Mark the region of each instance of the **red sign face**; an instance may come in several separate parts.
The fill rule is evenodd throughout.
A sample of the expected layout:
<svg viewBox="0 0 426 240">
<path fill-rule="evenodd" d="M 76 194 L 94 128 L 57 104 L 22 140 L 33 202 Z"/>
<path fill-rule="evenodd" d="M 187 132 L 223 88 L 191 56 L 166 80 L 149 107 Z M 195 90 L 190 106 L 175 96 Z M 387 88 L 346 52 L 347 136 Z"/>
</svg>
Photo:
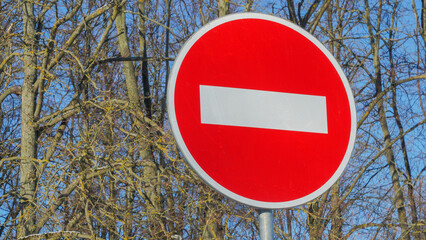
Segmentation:
<svg viewBox="0 0 426 240">
<path fill-rule="evenodd" d="M 356 128 L 356 113 L 353 97 L 348 83 L 338 64 L 321 43 L 304 30 L 289 22 L 269 15 L 246 13 L 229 15 L 207 24 L 189 39 L 175 60 L 168 86 L 168 107 L 170 123 L 177 142 L 186 160 L 207 183 L 226 196 L 245 204 L 261 208 L 287 208 L 305 203 L 324 193 L 341 175 L 349 159 L 354 144 Z"/>
</svg>

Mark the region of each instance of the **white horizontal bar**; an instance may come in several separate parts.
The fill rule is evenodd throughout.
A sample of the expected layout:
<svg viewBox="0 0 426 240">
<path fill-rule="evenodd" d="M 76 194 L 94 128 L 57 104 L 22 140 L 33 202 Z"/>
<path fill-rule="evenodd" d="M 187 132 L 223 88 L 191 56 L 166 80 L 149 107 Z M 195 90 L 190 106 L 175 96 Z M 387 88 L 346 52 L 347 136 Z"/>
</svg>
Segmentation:
<svg viewBox="0 0 426 240">
<path fill-rule="evenodd" d="M 318 133 L 327 133 L 327 119 L 326 96 L 319 96 L 266 91 L 212 86 L 200 85 L 200 97 L 201 123 L 208 124 L 235 126 L 270 129 L 296 131 Z"/>
</svg>

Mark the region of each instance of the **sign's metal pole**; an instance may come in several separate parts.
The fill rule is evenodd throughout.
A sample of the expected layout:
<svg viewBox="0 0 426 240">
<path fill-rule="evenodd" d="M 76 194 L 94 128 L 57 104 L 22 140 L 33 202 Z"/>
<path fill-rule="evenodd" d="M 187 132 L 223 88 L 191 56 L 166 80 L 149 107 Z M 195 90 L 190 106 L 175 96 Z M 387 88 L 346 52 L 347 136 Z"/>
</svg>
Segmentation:
<svg viewBox="0 0 426 240">
<path fill-rule="evenodd" d="M 259 225 L 260 239 L 263 240 L 273 240 L 273 215 L 272 210 L 268 209 L 258 209 L 259 219 Z"/>
</svg>

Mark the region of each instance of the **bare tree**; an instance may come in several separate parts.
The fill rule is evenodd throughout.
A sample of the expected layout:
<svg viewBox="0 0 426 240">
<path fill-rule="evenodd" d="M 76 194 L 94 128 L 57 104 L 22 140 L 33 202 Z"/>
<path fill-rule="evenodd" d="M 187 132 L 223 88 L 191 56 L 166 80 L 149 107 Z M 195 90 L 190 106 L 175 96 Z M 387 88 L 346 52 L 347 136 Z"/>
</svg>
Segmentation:
<svg viewBox="0 0 426 240">
<path fill-rule="evenodd" d="M 170 68 L 181 47 L 191 35 L 209 21 L 230 13 L 250 11 L 268 13 L 288 19 L 310 32 L 324 44 L 339 62 L 351 85 L 357 103 L 358 123 L 357 142 L 347 169 L 337 183 L 321 197 L 303 206 L 275 211 L 274 228 L 277 239 L 425 239 L 425 233 L 425 126 L 425 42 L 425 1 L 403 0 L 399 1 L 307 0 L 268 1 L 264 0 L 208 0 L 186 1 L 177 0 L 89 1 L 82 0 L 18 1 L 11 0 L 0 2 L 0 151 L 0 239 L 45 239 L 58 238 L 115 239 L 256 239 L 258 232 L 254 209 L 227 199 L 202 182 L 186 164 L 171 135 L 166 112 L 165 97 Z"/>
</svg>

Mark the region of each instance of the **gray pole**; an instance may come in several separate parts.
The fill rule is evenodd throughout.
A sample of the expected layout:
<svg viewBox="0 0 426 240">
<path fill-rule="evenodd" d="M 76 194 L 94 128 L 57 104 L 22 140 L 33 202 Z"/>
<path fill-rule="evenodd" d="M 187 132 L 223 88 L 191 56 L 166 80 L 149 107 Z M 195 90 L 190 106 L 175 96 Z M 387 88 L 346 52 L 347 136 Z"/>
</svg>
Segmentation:
<svg viewBox="0 0 426 240">
<path fill-rule="evenodd" d="M 273 215 L 272 210 L 268 209 L 258 209 L 259 217 L 259 223 L 260 239 L 263 240 L 273 240 Z"/>
</svg>

